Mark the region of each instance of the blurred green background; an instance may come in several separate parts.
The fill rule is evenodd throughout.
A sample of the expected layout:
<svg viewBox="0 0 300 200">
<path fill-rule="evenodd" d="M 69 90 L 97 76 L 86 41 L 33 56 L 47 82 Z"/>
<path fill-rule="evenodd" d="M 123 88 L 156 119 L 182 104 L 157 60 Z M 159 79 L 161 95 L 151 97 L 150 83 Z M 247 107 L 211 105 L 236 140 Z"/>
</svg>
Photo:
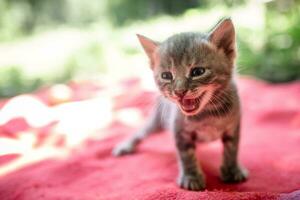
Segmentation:
<svg viewBox="0 0 300 200">
<path fill-rule="evenodd" d="M 249 0 L 228 0 L 224 1 L 210 0 L 154 0 L 150 1 L 142 0 L 90 0 L 86 1 L 78 0 L 0 0 L 0 97 L 8 97 L 26 92 L 30 92 L 44 85 L 66 82 L 73 79 L 100 79 L 110 81 L 117 80 L 139 74 L 149 75 L 146 70 L 147 61 L 134 34 L 140 33 L 156 40 L 162 40 L 175 33 L 186 31 L 207 31 L 221 18 L 225 16 L 231 16 L 237 28 L 239 54 L 237 65 L 239 74 L 252 75 L 271 82 L 285 82 L 300 79 L 300 0 Z"/>
</svg>

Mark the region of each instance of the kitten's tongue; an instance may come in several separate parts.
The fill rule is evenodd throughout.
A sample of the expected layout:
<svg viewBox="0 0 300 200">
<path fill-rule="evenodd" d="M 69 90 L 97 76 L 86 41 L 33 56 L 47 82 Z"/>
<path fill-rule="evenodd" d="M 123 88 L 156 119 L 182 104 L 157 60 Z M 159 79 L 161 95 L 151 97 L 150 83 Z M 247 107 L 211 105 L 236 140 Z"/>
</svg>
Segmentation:
<svg viewBox="0 0 300 200">
<path fill-rule="evenodd" d="M 184 108 L 184 109 L 189 110 L 191 110 L 195 108 L 196 106 L 196 100 L 194 99 L 182 99 L 181 103 Z"/>
</svg>

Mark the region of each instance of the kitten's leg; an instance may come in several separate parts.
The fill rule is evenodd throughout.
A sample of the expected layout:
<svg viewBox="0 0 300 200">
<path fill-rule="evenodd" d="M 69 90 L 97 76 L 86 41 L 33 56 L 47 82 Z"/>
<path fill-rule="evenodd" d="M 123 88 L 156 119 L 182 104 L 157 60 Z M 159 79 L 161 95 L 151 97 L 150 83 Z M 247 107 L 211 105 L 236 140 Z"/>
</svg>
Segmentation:
<svg viewBox="0 0 300 200">
<path fill-rule="evenodd" d="M 138 131 L 130 137 L 116 146 L 113 150 L 113 155 L 118 156 L 133 153 L 137 145 L 145 138 L 152 133 L 160 130 L 161 128 L 160 115 L 161 113 L 159 105 L 157 105 L 154 110 L 154 111 L 144 126 Z"/>
<path fill-rule="evenodd" d="M 184 135 L 184 133 L 176 133 L 175 136 L 176 144 L 178 152 L 179 162 L 179 171 L 180 169 L 178 180 L 178 185 L 183 188 L 186 189 L 190 190 L 197 191 L 205 189 L 205 182 L 203 174 L 201 169 L 199 165 L 198 164 L 195 152 L 196 147 L 195 142 L 192 138 L 194 136 L 190 135 L 187 139 Z"/>
<path fill-rule="evenodd" d="M 224 147 L 223 154 L 223 163 L 221 167 L 221 177 L 222 181 L 232 183 L 237 182 L 241 182 L 246 180 L 248 175 L 248 171 L 239 166 L 237 158 L 238 154 L 239 133 L 240 129 L 239 125 L 238 125 L 233 135 L 231 135 L 224 133 L 222 138 L 222 142 Z"/>
</svg>

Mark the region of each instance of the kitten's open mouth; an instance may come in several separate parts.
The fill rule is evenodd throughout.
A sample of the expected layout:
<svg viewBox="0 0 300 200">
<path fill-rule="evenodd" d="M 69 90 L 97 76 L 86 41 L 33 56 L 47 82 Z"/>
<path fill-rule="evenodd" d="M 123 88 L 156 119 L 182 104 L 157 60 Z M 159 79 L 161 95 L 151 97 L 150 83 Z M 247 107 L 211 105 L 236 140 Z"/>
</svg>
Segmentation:
<svg viewBox="0 0 300 200">
<path fill-rule="evenodd" d="M 199 97 L 192 99 L 188 98 L 184 98 L 179 101 L 181 109 L 185 112 L 187 113 L 191 113 L 199 109 L 202 98 L 204 96 L 205 92 L 203 92 Z"/>
</svg>

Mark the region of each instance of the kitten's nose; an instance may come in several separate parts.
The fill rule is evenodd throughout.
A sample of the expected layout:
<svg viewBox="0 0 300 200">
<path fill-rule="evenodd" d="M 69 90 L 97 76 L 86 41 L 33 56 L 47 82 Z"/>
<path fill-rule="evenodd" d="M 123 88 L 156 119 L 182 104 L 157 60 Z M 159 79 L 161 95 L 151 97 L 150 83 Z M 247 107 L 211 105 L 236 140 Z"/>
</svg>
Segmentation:
<svg viewBox="0 0 300 200">
<path fill-rule="evenodd" d="M 188 90 L 182 89 L 178 90 L 174 90 L 175 95 L 180 98 L 183 98 L 187 91 Z"/>
</svg>

